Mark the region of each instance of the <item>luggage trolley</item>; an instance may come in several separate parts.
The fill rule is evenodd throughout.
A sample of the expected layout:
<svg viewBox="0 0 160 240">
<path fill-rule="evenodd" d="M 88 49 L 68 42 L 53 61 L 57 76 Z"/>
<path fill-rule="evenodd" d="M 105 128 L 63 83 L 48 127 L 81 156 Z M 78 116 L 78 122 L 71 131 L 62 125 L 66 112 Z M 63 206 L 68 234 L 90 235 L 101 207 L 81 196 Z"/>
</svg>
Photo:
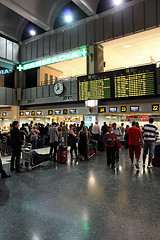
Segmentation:
<svg viewBox="0 0 160 240">
<path fill-rule="evenodd" d="M 21 149 L 22 151 L 22 159 L 25 163 L 25 167 L 26 166 L 28 171 L 31 171 L 33 167 L 33 157 L 31 153 L 32 145 L 33 144 L 28 144 L 30 143 L 22 145 Z M 27 166 L 26 164 L 27 162 Z"/>
</svg>

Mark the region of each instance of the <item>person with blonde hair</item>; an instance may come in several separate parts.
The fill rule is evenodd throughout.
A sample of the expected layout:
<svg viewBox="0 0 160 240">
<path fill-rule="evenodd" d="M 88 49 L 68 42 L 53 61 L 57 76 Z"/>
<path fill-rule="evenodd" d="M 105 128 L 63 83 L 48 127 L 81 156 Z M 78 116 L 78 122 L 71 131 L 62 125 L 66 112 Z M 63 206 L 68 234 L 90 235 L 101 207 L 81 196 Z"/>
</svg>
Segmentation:
<svg viewBox="0 0 160 240">
<path fill-rule="evenodd" d="M 79 132 L 79 149 L 80 155 L 82 160 L 85 161 L 85 158 L 87 158 L 88 150 L 87 146 L 88 134 L 88 130 L 86 126 L 85 125 L 81 128 L 83 129 Z"/>
</svg>

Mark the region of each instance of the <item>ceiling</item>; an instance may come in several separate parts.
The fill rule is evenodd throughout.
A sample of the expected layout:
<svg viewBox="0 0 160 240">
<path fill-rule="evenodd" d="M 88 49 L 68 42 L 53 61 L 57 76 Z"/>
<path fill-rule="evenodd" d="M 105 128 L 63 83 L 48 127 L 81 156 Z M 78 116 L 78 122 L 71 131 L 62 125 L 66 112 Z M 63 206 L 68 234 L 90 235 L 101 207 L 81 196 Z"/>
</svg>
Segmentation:
<svg viewBox="0 0 160 240">
<path fill-rule="evenodd" d="M 14 0 L 0 0 L 0 34 L 8 37 L 16 41 L 20 41 L 23 31 L 25 27 L 29 21 L 35 24 L 40 27 L 46 31 L 53 29 L 54 23 L 59 12 L 67 3 L 71 2 L 71 0 Z M 97 7 L 100 0 L 73 0 L 74 3 L 80 8 L 89 16 L 96 14 Z"/>
<path fill-rule="evenodd" d="M 156 63 L 156 62 L 160 61 L 160 27 L 154 29 L 132 35 L 118 39 L 103 43 L 104 51 L 104 57 L 106 64 L 105 72 L 106 71 L 112 70 L 116 69 L 127 68 L 132 66 L 141 65 L 152 63 Z"/>
</svg>

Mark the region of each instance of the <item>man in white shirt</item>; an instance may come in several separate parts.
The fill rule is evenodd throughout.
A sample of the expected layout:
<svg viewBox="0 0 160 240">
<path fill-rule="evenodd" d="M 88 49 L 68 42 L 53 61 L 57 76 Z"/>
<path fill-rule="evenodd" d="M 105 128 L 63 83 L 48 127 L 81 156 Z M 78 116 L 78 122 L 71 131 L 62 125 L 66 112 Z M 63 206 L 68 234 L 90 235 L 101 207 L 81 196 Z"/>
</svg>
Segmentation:
<svg viewBox="0 0 160 240">
<path fill-rule="evenodd" d="M 94 140 L 98 141 L 100 139 L 101 131 L 99 124 L 98 126 L 98 121 L 96 121 L 95 124 L 92 129 L 93 139 Z"/>
<path fill-rule="evenodd" d="M 112 126 L 112 130 L 116 135 L 118 141 L 120 141 L 122 134 L 121 130 L 119 127 L 118 129 L 116 123 L 113 123 Z M 116 155 L 115 159 L 117 164 L 119 161 L 119 149 L 117 146 L 116 151 L 115 153 Z"/>
</svg>

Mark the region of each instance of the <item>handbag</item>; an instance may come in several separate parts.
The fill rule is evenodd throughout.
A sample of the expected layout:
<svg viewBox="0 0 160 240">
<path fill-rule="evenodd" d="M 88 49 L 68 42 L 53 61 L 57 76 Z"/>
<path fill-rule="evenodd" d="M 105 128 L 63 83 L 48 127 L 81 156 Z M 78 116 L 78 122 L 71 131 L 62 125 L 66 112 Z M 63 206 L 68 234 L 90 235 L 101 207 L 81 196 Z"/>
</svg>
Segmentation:
<svg viewBox="0 0 160 240">
<path fill-rule="evenodd" d="M 120 143 L 121 142 L 116 139 L 116 146 L 119 150 L 121 148 L 122 144 Z"/>
</svg>

